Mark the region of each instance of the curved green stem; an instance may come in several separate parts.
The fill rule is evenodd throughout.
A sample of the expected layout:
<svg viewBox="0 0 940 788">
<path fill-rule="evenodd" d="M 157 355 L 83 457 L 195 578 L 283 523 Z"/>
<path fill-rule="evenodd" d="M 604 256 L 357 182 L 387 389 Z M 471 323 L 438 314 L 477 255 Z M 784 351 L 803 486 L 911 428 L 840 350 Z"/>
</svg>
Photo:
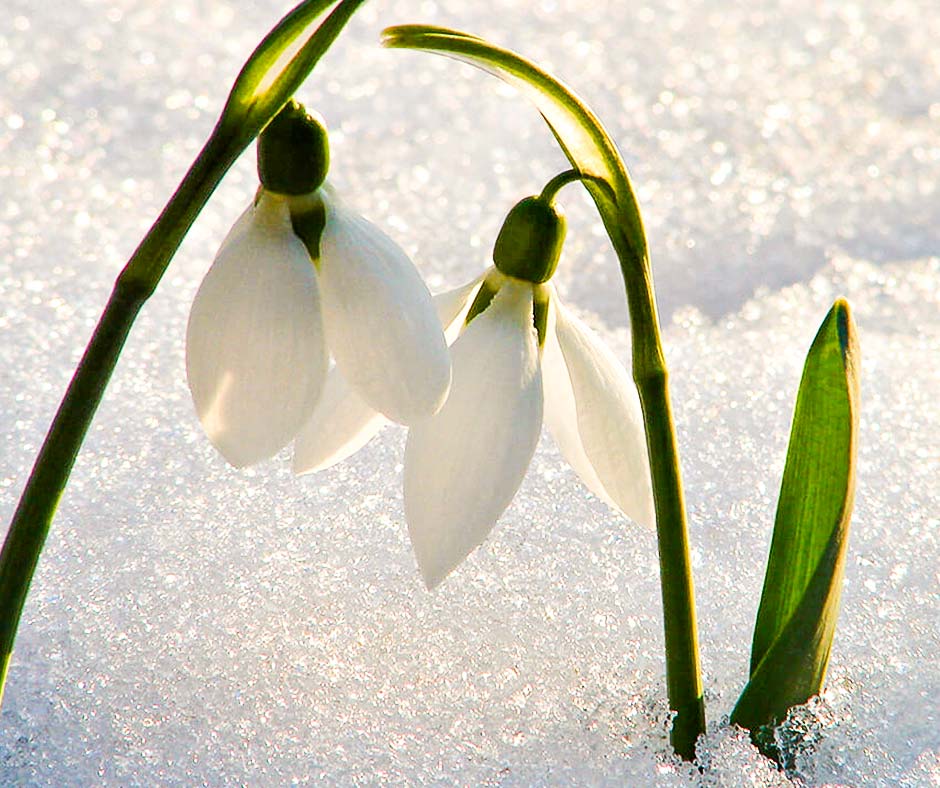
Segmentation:
<svg viewBox="0 0 940 788">
<path fill-rule="evenodd" d="M 540 200 L 550 203 L 554 201 L 559 191 L 565 186 L 571 183 L 581 181 L 585 176 L 579 171 L 575 169 L 568 169 L 555 176 L 544 186 L 540 195 Z"/>
<path fill-rule="evenodd" d="M 537 106 L 575 170 L 579 172 L 596 205 L 617 254 L 626 288 L 633 338 L 633 372 L 644 413 L 656 514 L 664 620 L 667 688 L 671 708 L 676 712 L 671 739 L 676 752 L 688 759 L 694 758 L 696 739 L 705 729 L 693 587 L 683 491 L 668 388 L 668 377 L 661 341 L 646 239 L 641 217 L 623 161 L 599 120 L 577 95 L 546 72 L 514 53 L 457 31 L 425 26 L 404 26 L 387 29 L 383 37 L 387 46 L 425 50 L 452 56 L 478 66 L 520 89 Z"/>
<path fill-rule="evenodd" d="M 15 512 L 0 555 L 0 702 L 18 627 L 28 590 L 53 518 L 78 453 L 139 309 L 154 291 L 177 248 L 227 170 L 293 94 L 363 0 L 343 0 L 317 30 L 290 58 L 292 47 L 305 34 L 311 22 L 335 0 L 309 0 L 296 6 L 261 42 L 240 72 L 219 122 L 184 179 L 119 276 L 112 293 L 49 430 Z"/>
<path fill-rule="evenodd" d="M 517 54 L 462 32 L 430 26 L 408 25 L 386 29 L 382 41 L 389 47 L 423 50 L 451 56 L 477 66 L 516 87 L 536 105 L 574 169 L 548 183 L 554 190 L 573 180 L 582 180 L 595 202 L 618 257 L 626 289 L 633 339 L 633 373 L 643 409 L 655 504 L 664 617 L 667 686 L 670 705 L 676 714 L 671 737 L 674 748 L 683 758 L 694 759 L 696 739 L 705 729 L 694 598 L 684 498 L 668 386 L 668 376 L 662 347 L 646 239 L 640 212 L 621 156 L 596 116 L 574 92 L 543 70 Z"/>
<path fill-rule="evenodd" d="M 589 182 L 594 183 L 597 187 L 602 188 L 605 186 L 605 182 L 595 176 L 583 172 L 577 169 L 568 169 L 558 174 L 546 183 L 540 194 L 539 199 L 550 203 L 554 201 L 561 189 L 570 184 L 578 182 L 585 184 Z"/>
</svg>

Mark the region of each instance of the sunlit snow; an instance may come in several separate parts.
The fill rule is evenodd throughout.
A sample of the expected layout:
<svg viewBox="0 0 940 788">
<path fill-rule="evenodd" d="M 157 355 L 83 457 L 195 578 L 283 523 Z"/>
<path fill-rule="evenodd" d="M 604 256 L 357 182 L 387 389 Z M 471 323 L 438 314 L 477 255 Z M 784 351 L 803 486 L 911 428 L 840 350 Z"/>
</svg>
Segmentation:
<svg viewBox="0 0 940 788">
<path fill-rule="evenodd" d="M 373 0 L 360 11 L 298 96 L 332 128 L 332 179 L 351 203 L 408 249 L 434 292 L 466 282 L 483 272 L 504 213 L 567 165 L 537 113 L 490 76 L 450 60 L 379 47 L 379 31 L 390 23 L 425 22 L 462 28 L 523 52 L 574 86 L 604 120 L 630 167 L 650 238 L 689 505 L 710 732 L 700 746 L 701 772 L 669 755 L 656 549 L 653 533 L 619 518 L 583 488 L 550 441 L 544 437 L 522 488 L 488 541 L 433 594 L 425 591 L 408 543 L 401 501 L 403 429 L 392 427 L 336 469 L 293 478 L 288 452 L 246 471 L 227 467 L 200 430 L 185 380 L 183 340 L 190 303 L 219 243 L 257 187 L 252 154 L 239 161 L 205 209 L 137 323 L 62 501 L 26 607 L 0 718 L 0 785 L 47 786 L 368 784 L 505 785 L 940 785 L 940 617 L 938 603 L 940 515 L 940 10 L 934 0 L 620 3 L 585 0 Z M 160 210 L 209 133 L 241 63 L 290 1 L 5 0 L 0 24 L 0 516 L 8 522 L 46 429 L 120 268 Z M 793 403 L 806 348 L 838 295 L 853 303 L 863 358 L 859 482 L 840 621 L 825 696 L 797 712 L 788 729 L 804 736 L 791 777 L 776 771 L 726 719 L 743 685 Z M 572 185 L 562 193 L 570 234 L 555 282 L 566 302 L 627 359 L 625 298 L 616 263 L 590 201 Z"/>
</svg>

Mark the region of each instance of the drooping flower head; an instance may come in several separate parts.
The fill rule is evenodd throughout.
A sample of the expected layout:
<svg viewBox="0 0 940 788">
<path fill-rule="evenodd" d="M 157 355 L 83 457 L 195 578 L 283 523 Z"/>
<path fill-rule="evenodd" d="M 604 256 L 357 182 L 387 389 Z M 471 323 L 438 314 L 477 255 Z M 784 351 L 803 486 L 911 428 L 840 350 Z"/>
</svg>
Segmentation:
<svg viewBox="0 0 940 788">
<path fill-rule="evenodd" d="M 195 296 L 187 332 L 187 374 L 196 409 L 209 438 L 229 462 L 239 468 L 270 457 L 293 440 L 314 413 L 324 391 L 331 352 L 346 385 L 368 406 L 390 419 L 408 424 L 437 412 L 446 397 L 451 375 L 449 356 L 431 296 L 409 258 L 388 236 L 346 207 L 325 181 L 329 163 L 328 135 L 322 122 L 291 101 L 258 139 L 260 188 L 253 202 L 231 230 Z"/>
<path fill-rule="evenodd" d="M 470 284 L 433 298 L 452 353 L 453 381 L 445 405 L 433 416 L 410 425 L 405 457 L 404 490 L 406 521 L 419 566 L 427 586 L 434 587 L 487 536 L 518 490 L 535 450 L 544 420 L 566 459 L 593 493 L 623 514 L 643 524 L 653 525 L 654 513 L 643 422 L 637 390 L 629 374 L 597 336 L 562 304 L 549 281 L 556 268 L 565 236 L 565 220 L 552 201 L 539 196 L 524 199 L 508 214 L 494 247 L 494 267 Z M 325 469 L 360 449 L 387 421 L 358 396 L 335 368 L 328 377 L 325 394 L 295 443 L 294 471 L 304 473 Z"/>
<path fill-rule="evenodd" d="M 494 268 L 467 300 L 472 300 L 463 331 L 452 347 L 453 383 L 445 406 L 436 414 L 411 426 L 405 454 L 404 500 L 409 532 L 421 572 L 429 588 L 435 586 L 484 540 L 517 492 L 536 448 L 544 418 L 559 448 L 590 490 L 620 512 L 645 525 L 654 523 L 652 492 L 642 416 L 635 384 L 607 347 L 562 305 L 549 281 L 557 264 L 565 232 L 565 221 L 551 200 L 530 197 L 517 204 L 508 216 L 495 245 Z"/>
</svg>

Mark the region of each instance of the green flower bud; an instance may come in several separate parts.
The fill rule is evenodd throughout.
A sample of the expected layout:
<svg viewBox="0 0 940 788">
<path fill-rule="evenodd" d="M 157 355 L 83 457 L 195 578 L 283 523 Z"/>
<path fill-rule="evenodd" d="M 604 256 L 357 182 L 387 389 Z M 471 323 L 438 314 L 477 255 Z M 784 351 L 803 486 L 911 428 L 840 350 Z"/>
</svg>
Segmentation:
<svg viewBox="0 0 940 788">
<path fill-rule="evenodd" d="M 327 130 L 321 117 L 307 113 L 301 104 L 291 99 L 259 136 L 257 151 L 259 176 L 264 188 L 271 192 L 287 195 L 310 194 L 322 185 L 329 168 L 329 147 Z"/>
<path fill-rule="evenodd" d="M 493 254 L 494 263 L 499 270 L 506 275 L 534 283 L 548 282 L 556 269 L 566 231 L 566 222 L 562 213 L 550 202 L 534 196 L 524 199 L 515 205 L 507 216 L 497 238 Z"/>
</svg>

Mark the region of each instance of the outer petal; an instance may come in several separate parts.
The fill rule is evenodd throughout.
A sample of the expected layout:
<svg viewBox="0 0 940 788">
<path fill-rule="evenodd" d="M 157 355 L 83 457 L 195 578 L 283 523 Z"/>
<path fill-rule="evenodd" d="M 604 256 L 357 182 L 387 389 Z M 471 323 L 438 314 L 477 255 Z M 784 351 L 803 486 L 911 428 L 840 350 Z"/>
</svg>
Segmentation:
<svg viewBox="0 0 940 788">
<path fill-rule="evenodd" d="M 376 227 L 344 208 L 333 194 L 325 191 L 326 222 L 320 244 L 321 260 L 320 269 L 324 303 L 324 319 L 328 343 L 339 368 L 350 384 L 369 405 L 393 420 L 407 424 L 436 412 L 446 398 L 451 376 L 449 353 L 428 290 L 411 262 L 402 250 Z"/>
<path fill-rule="evenodd" d="M 545 424 L 563 455 L 591 492 L 613 507 L 618 508 L 604 488 L 584 450 L 578 428 L 576 403 L 566 363 L 557 339 L 555 328 L 555 304 L 553 299 L 547 334 L 542 356 L 542 371 L 545 391 L 544 418 Z"/>
<path fill-rule="evenodd" d="M 350 386 L 335 365 L 329 372 L 323 395 L 313 414 L 298 434 L 294 450 L 293 467 L 294 473 L 300 475 L 325 469 L 344 460 L 360 449 L 387 423 L 386 419 L 370 407 Z M 483 277 L 468 285 L 435 295 L 433 301 L 440 322 L 445 328 L 445 336 L 450 343 L 455 339 L 475 293 Z"/>
<path fill-rule="evenodd" d="M 532 286 L 511 282 L 504 285 L 488 308 L 473 320 L 452 347 L 454 378 L 450 394 L 440 413 L 411 427 L 405 454 L 404 499 L 406 517 L 417 560 L 427 587 L 433 588 L 485 538 L 516 493 L 537 445 L 542 419 L 542 387 L 535 330 L 532 323 Z"/>
<path fill-rule="evenodd" d="M 315 272 L 303 244 L 292 234 L 287 206 L 281 199 L 264 193 L 248 219 L 241 219 L 210 268 L 195 297 L 188 324 L 186 358 L 188 379 L 198 414 L 210 440 L 233 466 L 243 467 L 271 456 L 290 441 L 315 407 L 325 376 L 327 360 Z"/>
<path fill-rule="evenodd" d="M 546 421 L 560 449 L 588 487 L 600 497 L 631 518 L 645 525 L 654 525 L 655 518 L 643 418 L 635 384 L 613 354 L 588 327 L 568 311 L 555 296 L 553 300 L 555 321 L 554 330 L 549 332 L 545 360 L 547 384 L 553 387 L 547 396 Z"/>
<path fill-rule="evenodd" d="M 255 199 L 239 216 L 226 235 L 222 242 L 216 255 L 216 260 L 220 257 L 226 249 L 227 246 L 234 242 L 252 226 L 255 220 L 256 206 L 255 202 L 263 193 L 262 191 Z"/>
</svg>

